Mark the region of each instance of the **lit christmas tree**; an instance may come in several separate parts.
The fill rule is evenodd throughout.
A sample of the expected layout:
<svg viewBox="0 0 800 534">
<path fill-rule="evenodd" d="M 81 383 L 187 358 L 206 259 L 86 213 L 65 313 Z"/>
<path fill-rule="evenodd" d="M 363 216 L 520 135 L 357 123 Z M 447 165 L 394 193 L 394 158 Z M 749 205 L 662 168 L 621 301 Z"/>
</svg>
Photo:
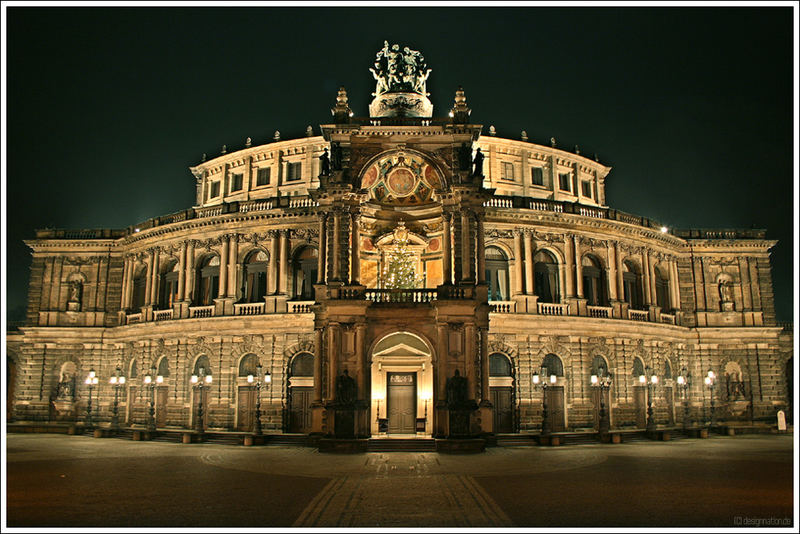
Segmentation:
<svg viewBox="0 0 800 534">
<path fill-rule="evenodd" d="M 383 273 L 384 287 L 388 289 L 414 289 L 420 287 L 422 283 L 421 278 L 417 276 L 417 259 L 414 253 L 408 246 L 408 232 L 404 227 L 404 223 L 400 222 L 394 233 L 394 239 L 391 247 L 388 252 L 386 266 Z"/>
</svg>

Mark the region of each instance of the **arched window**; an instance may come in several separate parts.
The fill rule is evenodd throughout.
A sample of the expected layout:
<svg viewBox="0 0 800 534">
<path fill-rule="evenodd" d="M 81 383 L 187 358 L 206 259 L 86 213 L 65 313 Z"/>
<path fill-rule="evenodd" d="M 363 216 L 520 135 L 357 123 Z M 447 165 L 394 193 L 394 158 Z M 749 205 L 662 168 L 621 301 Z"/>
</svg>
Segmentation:
<svg viewBox="0 0 800 534">
<path fill-rule="evenodd" d="M 159 361 L 157 368 L 157 374 L 163 377 L 167 377 L 170 375 L 169 370 L 169 362 L 167 357 L 162 357 Z"/>
<path fill-rule="evenodd" d="M 292 360 L 291 367 L 291 376 L 296 377 L 312 377 L 314 374 L 314 356 L 309 353 L 305 352 L 296 355 Z"/>
<path fill-rule="evenodd" d="M 219 278 L 220 260 L 218 256 L 213 255 L 205 258 L 200 264 L 196 273 L 196 281 L 195 304 L 201 306 L 213 304 L 213 299 L 217 297 L 219 289 Z"/>
<path fill-rule="evenodd" d="M 553 375 L 560 376 L 564 376 L 562 360 L 556 355 L 551 353 L 546 355 L 543 361 L 542 366 L 547 369 L 547 376 Z"/>
<path fill-rule="evenodd" d="M 584 297 L 586 298 L 588 305 L 595 306 L 608 306 L 608 301 L 606 290 L 607 285 L 606 282 L 604 269 L 598 259 L 591 255 L 586 255 L 581 259 Z"/>
<path fill-rule="evenodd" d="M 253 250 L 246 258 L 244 264 L 244 269 L 242 297 L 242 302 L 262 302 L 267 292 L 267 280 L 268 258 L 267 254 L 263 251 L 259 250 Z"/>
<path fill-rule="evenodd" d="M 170 309 L 177 300 L 178 296 L 178 279 L 179 263 L 176 261 L 166 264 L 160 276 L 159 300 L 158 304 L 161 309 Z"/>
<path fill-rule="evenodd" d="M 256 375 L 257 371 L 258 360 L 256 354 L 248 354 L 242 358 L 239 364 L 238 377 L 245 377 L 249 375 Z"/>
<path fill-rule="evenodd" d="M 318 257 L 317 248 L 307 246 L 296 252 L 293 262 L 293 293 L 296 300 L 315 300 L 313 284 L 316 283 L 318 271 Z"/>
<path fill-rule="evenodd" d="M 622 265 L 623 269 L 623 295 L 624 301 L 628 303 L 631 309 L 639 310 L 643 309 L 642 282 L 642 277 L 637 265 L 629 260 L 625 260 Z"/>
<path fill-rule="evenodd" d="M 559 271 L 557 262 L 554 256 L 549 252 L 544 250 L 536 251 L 534 258 L 535 292 L 538 297 L 539 302 L 548 303 L 558 303 L 560 299 L 559 288 Z"/>
<path fill-rule="evenodd" d="M 212 374 L 211 368 L 208 357 L 206 355 L 202 355 L 198 357 L 193 368 L 193 374 L 198 376 L 201 374 L 200 371 L 201 367 L 203 369 L 203 373 L 207 376 Z"/>
<path fill-rule="evenodd" d="M 661 309 L 665 311 L 670 309 L 669 290 L 669 279 L 662 272 L 660 268 L 656 267 L 654 270 L 655 274 L 656 298 L 656 303 Z"/>
<path fill-rule="evenodd" d="M 633 363 L 633 371 L 632 373 L 638 384 L 638 380 L 640 376 L 644 376 L 645 374 L 644 366 L 642 360 L 636 356 Z"/>
<path fill-rule="evenodd" d="M 132 359 L 129 365 L 129 371 L 128 378 L 130 379 L 137 378 L 138 376 L 137 362 L 136 359 Z"/>
<path fill-rule="evenodd" d="M 512 369 L 510 360 L 504 355 L 500 353 L 494 353 L 489 356 L 490 369 L 489 372 L 489 376 L 504 377 L 508 377 L 512 376 Z"/>
<path fill-rule="evenodd" d="M 610 371 L 608 365 L 604 357 L 598 355 L 593 358 L 591 370 L 591 375 L 604 376 Z"/>
<path fill-rule="evenodd" d="M 141 265 L 135 269 L 132 281 L 133 289 L 132 287 L 131 309 L 138 310 L 143 307 L 145 302 L 146 278 L 147 271 L 145 266 Z"/>
<path fill-rule="evenodd" d="M 489 301 L 504 301 L 510 298 L 508 287 L 509 286 L 508 265 L 508 260 L 504 252 L 498 247 L 491 246 L 486 248 L 485 253 L 485 273 L 489 291 Z"/>
</svg>

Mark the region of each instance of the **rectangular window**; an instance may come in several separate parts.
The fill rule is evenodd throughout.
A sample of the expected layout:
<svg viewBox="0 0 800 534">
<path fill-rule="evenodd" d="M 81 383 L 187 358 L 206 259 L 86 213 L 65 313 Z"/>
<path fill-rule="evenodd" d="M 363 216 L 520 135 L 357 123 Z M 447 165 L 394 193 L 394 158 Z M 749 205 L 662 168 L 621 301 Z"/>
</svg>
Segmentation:
<svg viewBox="0 0 800 534">
<path fill-rule="evenodd" d="M 231 184 L 231 192 L 240 191 L 243 187 L 243 174 L 242 173 L 232 175 Z"/>
<path fill-rule="evenodd" d="M 301 162 L 295 163 L 287 163 L 287 174 L 286 181 L 297 181 L 301 179 Z"/>
<path fill-rule="evenodd" d="M 543 173 L 543 169 L 540 167 L 531 167 L 531 179 L 533 185 L 544 186 Z"/>
<path fill-rule="evenodd" d="M 270 184 L 271 169 L 268 167 L 264 168 L 259 168 L 257 171 L 257 177 L 256 186 L 265 186 Z"/>
<path fill-rule="evenodd" d="M 592 198 L 592 185 L 590 181 L 582 181 L 582 193 L 584 197 Z"/>
<path fill-rule="evenodd" d="M 209 198 L 214 198 L 219 196 L 220 190 L 220 181 L 216 181 L 211 183 L 210 188 L 210 193 Z"/>
<path fill-rule="evenodd" d="M 559 173 L 559 189 L 563 191 L 570 191 L 570 173 Z"/>
<path fill-rule="evenodd" d="M 513 163 L 503 162 L 502 165 L 502 174 L 501 178 L 507 180 L 514 181 L 514 167 Z"/>
</svg>

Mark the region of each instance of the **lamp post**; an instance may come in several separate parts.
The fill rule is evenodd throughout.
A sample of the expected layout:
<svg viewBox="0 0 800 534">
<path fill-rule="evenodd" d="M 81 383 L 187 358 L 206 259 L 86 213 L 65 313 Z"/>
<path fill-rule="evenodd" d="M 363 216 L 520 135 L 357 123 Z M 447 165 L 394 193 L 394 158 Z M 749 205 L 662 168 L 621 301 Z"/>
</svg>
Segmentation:
<svg viewBox="0 0 800 534">
<path fill-rule="evenodd" d="M 378 433 L 381 431 L 380 426 L 380 413 L 381 415 L 380 405 L 381 401 L 385 398 L 382 392 L 377 391 L 373 393 L 373 399 L 377 401 L 377 408 L 376 412 L 377 414 L 376 418 Z"/>
<path fill-rule="evenodd" d="M 548 371 L 546 366 L 541 366 L 540 371 L 541 375 L 535 372 L 532 377 L 533 387 L 537 390 L 540 386 L 543 390 L 542 411 L 542 421 L 541 436 L 549 436 L 551 431 L 551 426 L 549 420 L 547 406 L 547 399 L 546 390 L 548 386 L 547 373 Z M 549 379 L 550 385 L 555 385 L 558 377 L 554 374 L 550 374 Z M 545 377 L 544 381 L 541 377 Z"/>
<path fill-rule="evenodd" d="M 610 424 L 608 414 L 605 407 L 605 391 L 610 388 L 613 378 L 613 374 L 606 371 L 605 367 L 601 365 L 598 370 L 598 375 L 591 375 L 591 384 L 595 387 L 599 387 L 600 399 L 599 427 L 598 429 L 601 439 L 608 435 Z"/>
<path fill-rule="evenodd" d="M 431 399 L 431 393 L 427 392 L 423 394 L 422 399 L 424 402 L 424 417 L 427 423 L 427 409 L 428 403 Z"/>
<path fill-rule="evenodd" d="M 648 406 L 647 411 L 647 415 L 646 432 L 652 432 L 656 430 L 656 424 L 653 415 L 653 407 L 652 399 L 654 390 L 658 382 L 658 378 L 649 366 L 646 369 L 646 373 L 647 377 L 643 376 L 639 376 L 640 382 L 647 382 L 647 387 L 648 397 L 647 402 Z"/>
<path fill-rule="evenodd" d="M 256 367 L 256 375 L 255 377 L 251 374 L 246 377 L 249 384 L 255 383 L 256 391 L 257 395 L 256 400 L 254 424 L 253 431 L 254 435 L 258 436 L 262 435 L 261 412 L 260 408 L 261 406 L 260 390 L 262 386 L 262 382 L 261 380 L 263 368 L 260 363 Z M 263 380 L 266 386 L 269 387 L 271 383 L 271 375 L 268 370 L 263 376 Z"/>
<path fill-rule="evenodd" d="M 681 374 L 677 378 L 677 383 L 683 390 L 684 406 L 683 428 L 685 432 L 689 425 L 690 427 L 689 413 L 688 392 L 691 382 L 691 377 L 689 372 L 688 374 L 686 367 L 681 368 Z"/>
<path fill-rule="evenodd" d="M 206 375 L 204 367 L 200 366 L 198 370 L 199 374 L 191 376 L 191 383 L 195 385 L 195 388 L 198 395 L 198 409 L 197 418 L 195 424 L 197 432 L 202 433 L 204 432 L 203 409 L 203 393 L 204 383 L 210 385 L 213 380 L 210 374 Z"/>
<path fill-rule="evenodd" d="M 144 385 L 149 388 L 150 396 L 147 425 L 146 427 L 148 432 L 154 432 L 156 428 L 155 417 L 155 402 L 154 393 L 156 384 L 160 384 L 163 383 L 163 376 L 155 374 L 158 372 L 154 364 L 151 368 L 149 373 L 144 376 Z"/>
<path fill-rule="evenodd" d="M 714 390 L 716 386 L 716 376 L 713 370 L 709 370 L 704 380 L 705 384 L 709 387 L 710 393 L 710 408 L 711 412 L 710 423 L 710 427 L 714 427 L 714 414 L 715 410 L 714 395 Z"/>
<path fill-rule="evenodd" d="M 126 383 L 126 377 L 121 374 L 121 370 L 118 365 L 115 370 L 114 375 L 110 377 L 109 382 L 113 387 L 115 392 L 111 424 L 111 429 L 115 431 L 119 429 L 118 404 L 119 400 L 119 389 Z"/>
<path fill-rule="evenodd" d="M 89 393 L 87 405 L 87 414 L 86 423 L 90 428 L 94 426 L 92 414 L 92 393 L 94 388 L 98 383 L 98 378 L 93 368 L 89 372 L 89 373 L 85 381 L 88 387 Z"/>
</svg>

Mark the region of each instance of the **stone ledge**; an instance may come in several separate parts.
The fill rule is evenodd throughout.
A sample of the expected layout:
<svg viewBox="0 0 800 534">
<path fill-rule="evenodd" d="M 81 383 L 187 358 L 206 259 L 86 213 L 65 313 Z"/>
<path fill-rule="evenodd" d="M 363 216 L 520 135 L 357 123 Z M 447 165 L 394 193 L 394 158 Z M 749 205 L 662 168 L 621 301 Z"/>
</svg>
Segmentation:
<svg viewBox="0 0 800 534">
<path fill-rule="evenodd" d="M 467 438 L 463 439 L 435 439 L 436 449 L 437 453 L 453 453 L 457 454 L 466 453 L 477 453 L 485 451 L 486 439 L 480 438 Z"/>
<path fill-rule="evenodd" d="M 368 439 L 349 439 L 327 438 L 320 438 L 317 445 L 319 452 L 336 453 L 360 453 L 367 452 L 368 446 Z"/>
</svg>

